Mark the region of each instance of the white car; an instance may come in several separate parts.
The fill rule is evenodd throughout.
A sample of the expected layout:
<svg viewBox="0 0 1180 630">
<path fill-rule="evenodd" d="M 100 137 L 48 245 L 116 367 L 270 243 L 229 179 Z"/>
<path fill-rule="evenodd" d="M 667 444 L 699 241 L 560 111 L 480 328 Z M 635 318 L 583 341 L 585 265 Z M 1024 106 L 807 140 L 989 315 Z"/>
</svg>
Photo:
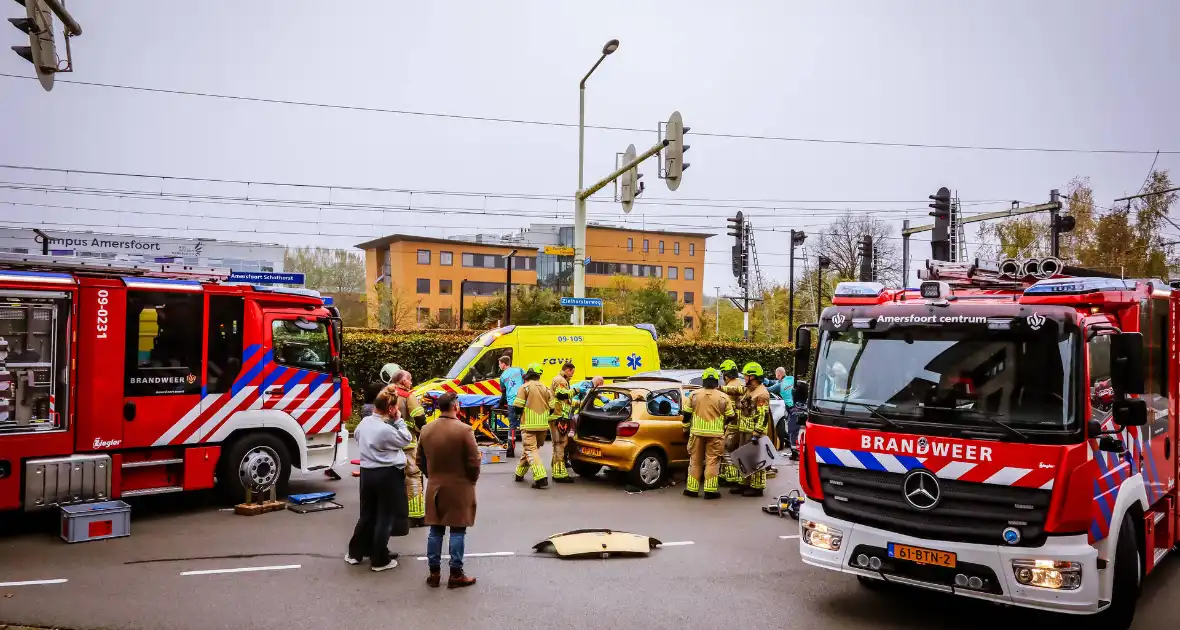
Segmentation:
<svg viewBox="0 0 1180 630">
<path fill-rule="evenodd" d="M 637 380 L 666 379 L 687 384 L 702 385 L 701 375 L 704 369 L 693 370 L 683 369 L 674 369 L 672 370 L 659 370 L 646 372 L 635 375 L 629 378 Z M 780 396 L 772 393 L 770 405 L 773 423 L 776 428 L 774 440 L 777 447 L 784 449 L 783 436 L 777 436 L 777 428 L 781 420 L 785 424 L 787 409 L 785 402 Z"/>
</svg>

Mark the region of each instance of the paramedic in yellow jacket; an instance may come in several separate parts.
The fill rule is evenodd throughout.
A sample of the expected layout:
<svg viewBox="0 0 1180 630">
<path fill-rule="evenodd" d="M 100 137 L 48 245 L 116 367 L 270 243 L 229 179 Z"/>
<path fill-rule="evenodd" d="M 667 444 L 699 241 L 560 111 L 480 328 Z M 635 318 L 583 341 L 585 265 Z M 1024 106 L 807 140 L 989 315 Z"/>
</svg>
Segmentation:
<svg viewBox="0 0 1180 630">
<path fill-rule="evenodd" d="M 543 370 L 539 364 L 533 363 L 528 366 L 525 373 L 525 383 L 517 391 L 513 406 L 520 410 L 520 428 L 523 439 L 523 453 L 519 464 L 515 472 L 515 481 L 523 483 L 525 471 L 531 470 L 533 478 L 532 487 L 538 489 L 548 486 L 547 473 L 541 460 L 539 451 L 549 427 L 552 404 L 552 396 L 550 390 L 539 380 Z"/>
<path fill-rule="evenodd" d="M 412 442 L 403 449 L 406 458 L 405 473 L 405 481 L 408 504 L 408 516 L 411 527 L 422 527 L 425 515 L 425 504 L 423 476 L 417 464 L 418 439 L 422 428 L 426 422 L 426 414 L 416 394 L 412 393 L 412 374 L 406 370 L 398 370 L 391 381 L 397 388 L 397 407 L 401 417 L 405 422 L 412 436 Z"/>
<path fill-rule="evenodd" d="M 692 497 L 698 497 L 702 487 L 703 476 L 704 499 L 720 499 L 718 476 L 722 458 L 724 454 L 724 438 L 725 422 L 734 418 L 734 408 L 728 395 L 718 389 L 721 374 L 717 369 L 709 368 L 702 373 L 703 388 L 692 392 L 682 410 L 685 421 L 685 427 L 690 436 L 689 469 L 687 484 L 683 494 Z"/>
<path fill-rule="evenodd" d="M 744 380 L 740 376 L 737 364 L 733 360 L 729 359 L 722 362 L 720 366 L 721 377 L 719 381 L 722 392 L 726 393 L 730 398 L 731 407 L 736 411 L 738 402 L 745 388 Z M 721 466 L 721 479 L 727 484 L 737 484 L 740 480 L 737 469 L 728 459 L 728 455 L 739 446 L 737 423 L 731 419 L 725 423 L 724 438 L 724 457 Z"/>
<path fill-rule="evenodd" d="M 551 465 L 553 480 L 557 483 L 573 483 L 574 479 L 569 476 L 566 466 L 566 449 L 573 405 L 574 391 L 569 382 L 575 371 L 575 365 L 570 362 L 565 362 L 559 374 L 553 378 L 550 388 L 552 396 L 550 403 L 552 410 L 549 426 L 553 441 Z"/>
<path fill-rule="evenodd" d="M 746 378 L 746 384 L 739 400 L 737 408 L 738 430 L 738 446 L 755 441 L 767 432 L 770 413 L 770 395 L 763 383 L 764 375 L 763 368 L 758 363 L 750 362 L 743 367 L 742 372 Z M 730 490 L 731 494 L 742 494 L 748 497 L 762 497 L 766 486 L 767 473 L 764 469 L 739 480 L 740 485 Z"/>
</svg>

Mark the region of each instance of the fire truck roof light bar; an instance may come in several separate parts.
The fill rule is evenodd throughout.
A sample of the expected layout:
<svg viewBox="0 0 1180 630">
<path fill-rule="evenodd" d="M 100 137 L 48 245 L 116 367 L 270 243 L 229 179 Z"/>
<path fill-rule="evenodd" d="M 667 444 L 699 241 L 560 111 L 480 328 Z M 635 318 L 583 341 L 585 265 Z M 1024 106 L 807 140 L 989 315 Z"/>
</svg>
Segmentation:
<svg viewBox="0 0 1180 630">
<path fill-rule="evenodd" d="M 834 297 L 873 298 L 880 296 L 884 291 L 885 287 L 882 283 L 872 282 L 842 282 L 837 285 L 834 293 Z"/>
<path fill-rule="evenodd" d="M 15 267 L 37 270 L 67 271 L 115 276 L 153 276 L 169 278 L 181 278 L 197 280 L 223 280 L 229 276 L 230 270 L 226 268 L 202 267 L 171 263 L 146 263 L 133 261 L 94 259 L 72 256 L 58 256 L 34 254 L 17 254 L 0 252 L 0 266 Z"/>
<path fill-rule="evenodd" d="M 1057 278 L 1039 281 L 1025 290 L 1024 295 L 1076 295 L 1092 293 L 1103 291 L 1134 291 L 1136 283 L 1133 281 L 1108 278 Z"/>
<path fill-rule="evenodd" d="M 122 280 L 127 288 L 142 289 L 167 289 L 180 291 L 197 292 L 203 291 L 203 286 L 199 281 L 191 280 L 168 278 L 134 277 L 123 277 Z"/>
<path fill-rule="evenodd" d="M 19 282 L 27 282 L 61 284 L 76 284 L 75 277 L 66 274 L 43 272 L 8 270 L 0 270 L 0 281 Z"/>
<path fill-rule="evenodd" d="M 284 287 L 264 285 L 250 285 L 255 291 L 262 292 L 276 293 L 292 295 L 297 295 L 318 298 L 322 297 L 320 291 L 294 287 Z"/>
</svg>

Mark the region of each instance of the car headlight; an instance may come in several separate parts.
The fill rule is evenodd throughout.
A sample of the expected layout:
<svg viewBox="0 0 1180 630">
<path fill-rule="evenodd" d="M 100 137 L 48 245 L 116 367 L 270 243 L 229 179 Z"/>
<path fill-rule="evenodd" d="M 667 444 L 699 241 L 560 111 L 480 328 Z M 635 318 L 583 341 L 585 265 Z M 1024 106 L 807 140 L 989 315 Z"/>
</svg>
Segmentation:
<svg viewBox="0 0 1180 630">
<path fill-rule="evenodd" d="M 843 531 L 823 524 L 807 520 L 801 520 L 802 532 L 801 538 L 805 544 L 829 551 L 838 551 L 842 543 Z"/>
<path fill-rule="evenodd" d="M 1082 579 L 1082 566 L 1079 562 L 1029 559 L 1017 559 L 1012 561 L 1014 576 L 1021 585 L 1058 590 L 1075 590 L 1081 587 Z"/>
</svg>

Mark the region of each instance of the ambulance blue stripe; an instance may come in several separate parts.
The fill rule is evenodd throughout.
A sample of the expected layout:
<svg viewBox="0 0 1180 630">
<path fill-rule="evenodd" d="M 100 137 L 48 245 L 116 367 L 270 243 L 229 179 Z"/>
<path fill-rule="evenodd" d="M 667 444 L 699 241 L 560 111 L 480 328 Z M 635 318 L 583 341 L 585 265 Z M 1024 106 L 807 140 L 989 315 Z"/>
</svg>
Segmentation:
<svg viewBox="0 0 1180 630">
<path fill-rule="evenodd" d="M 863 451 L 852 451 L 853 455 L 863 464 L 866 469 L 882 472 L 887 472 L 887 470 L 871 453 Z"/>
<path fill-rule="evenodd" d="M 843 466 L 843 465 L 840 461 L 829 448 L 816 446 L 814 450 L 817 457 L 821 463 L 832 465 Z"/>
</svg>

